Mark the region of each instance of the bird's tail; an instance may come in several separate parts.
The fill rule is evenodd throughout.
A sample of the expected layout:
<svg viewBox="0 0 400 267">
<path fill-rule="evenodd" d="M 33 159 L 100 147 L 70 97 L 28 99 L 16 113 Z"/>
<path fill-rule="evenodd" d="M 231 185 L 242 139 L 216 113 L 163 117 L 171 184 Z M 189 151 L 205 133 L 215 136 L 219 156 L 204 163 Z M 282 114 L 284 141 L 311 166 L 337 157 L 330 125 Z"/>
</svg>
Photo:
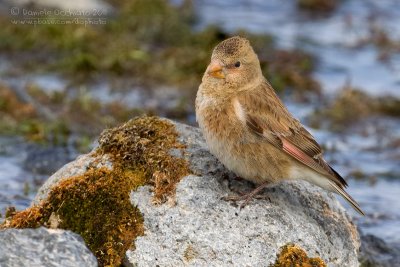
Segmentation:
<svg viewBox="0 0 400 267">
<path fill-rule="evenodd" d="M 361 209 L 359 205 L 344 189 L 340 187 L 334 182 L 330 180 L 329 179 L 329 184 L 333 192 L 335 192 L 343 197 L 358 213 L 364 216 L 365 216 L 364 212 Z"/>
</svg>

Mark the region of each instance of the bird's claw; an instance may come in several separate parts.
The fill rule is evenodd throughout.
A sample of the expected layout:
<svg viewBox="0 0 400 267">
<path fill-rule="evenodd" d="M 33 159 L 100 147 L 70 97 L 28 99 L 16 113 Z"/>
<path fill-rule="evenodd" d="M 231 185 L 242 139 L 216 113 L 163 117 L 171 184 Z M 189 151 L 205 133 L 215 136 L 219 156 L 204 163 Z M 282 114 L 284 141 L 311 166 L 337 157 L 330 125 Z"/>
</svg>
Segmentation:
<svg viewBox="0 0 400 267">
<path fill-rule="evenodd" d="M 269 199 L 268 196 L 263 195 L 259 195 L 257 194 L 269 184 L 265 183 L 260 185 L 259 186 L 250 192 L 247 193 L 239 192 L 240 195 L 238 196 L 228 196 L 222 197 L 223 200 L 228 201 L 236 202 L 243 201 L 239 206 L 240 210 L 242 209 L 249 204 L 249 203 L 253 198 L 258 199 Z"/>
</svg>

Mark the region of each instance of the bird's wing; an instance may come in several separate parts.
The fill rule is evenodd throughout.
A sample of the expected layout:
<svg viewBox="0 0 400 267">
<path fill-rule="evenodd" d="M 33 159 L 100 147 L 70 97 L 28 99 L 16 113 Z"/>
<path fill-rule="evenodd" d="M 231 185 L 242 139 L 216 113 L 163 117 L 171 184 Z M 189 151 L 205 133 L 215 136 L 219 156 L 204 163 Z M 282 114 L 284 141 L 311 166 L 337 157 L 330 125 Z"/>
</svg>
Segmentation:
<svg viewBox="0 0 400 267">
<path fill-rule="evenodd" d="M 332 180 L 338 187 L 343 188 L 347 186 L 346 181 L 334 170 L 326 163 L 322 156 L 322 149 L 311 134 L 303 127 L 301 123 L 292 116 L 277 96 L 271 86 L 266 81 L 262 86 L 238 96 L 237 100 L 243 110 L 246 127 L 251 134 L 256 135 L 268 141 L 276 147 L 310 168 Z"/>
</svg>

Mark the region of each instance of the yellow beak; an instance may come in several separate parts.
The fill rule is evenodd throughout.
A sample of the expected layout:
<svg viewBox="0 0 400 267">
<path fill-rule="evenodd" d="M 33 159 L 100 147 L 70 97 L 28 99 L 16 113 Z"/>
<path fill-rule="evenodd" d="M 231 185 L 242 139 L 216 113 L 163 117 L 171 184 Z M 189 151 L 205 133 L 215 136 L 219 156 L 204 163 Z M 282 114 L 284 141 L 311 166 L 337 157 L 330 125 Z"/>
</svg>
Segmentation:
<svg viewBox="0 0 400 267">
<path fill-rule="evenodd" d="M 226 78 L 223 72 L 222 71 L 222 66 L 220 62 L 218 61 L 212 61 L 209 66 L 208 69 L 208 74 L 213 77 L 220 79 Z"/>
</svg>

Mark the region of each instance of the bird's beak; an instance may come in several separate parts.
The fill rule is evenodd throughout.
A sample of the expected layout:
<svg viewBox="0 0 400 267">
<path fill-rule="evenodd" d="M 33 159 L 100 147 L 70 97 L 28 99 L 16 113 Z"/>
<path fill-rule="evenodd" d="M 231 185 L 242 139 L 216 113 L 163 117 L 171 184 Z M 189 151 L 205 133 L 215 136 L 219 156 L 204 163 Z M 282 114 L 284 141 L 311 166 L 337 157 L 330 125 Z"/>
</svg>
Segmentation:
<svg viewBox="0 0 400 267">
<path fill-rule="evenodd" d="M 213 60 L 208 67 L 208 74 L 213 77 L 220 79 L 221 79 L 225 78 L 225 74 L 222 71 L 222 65 L 220 61 L 216 60 L 215 61 Z"/>
</svg>

